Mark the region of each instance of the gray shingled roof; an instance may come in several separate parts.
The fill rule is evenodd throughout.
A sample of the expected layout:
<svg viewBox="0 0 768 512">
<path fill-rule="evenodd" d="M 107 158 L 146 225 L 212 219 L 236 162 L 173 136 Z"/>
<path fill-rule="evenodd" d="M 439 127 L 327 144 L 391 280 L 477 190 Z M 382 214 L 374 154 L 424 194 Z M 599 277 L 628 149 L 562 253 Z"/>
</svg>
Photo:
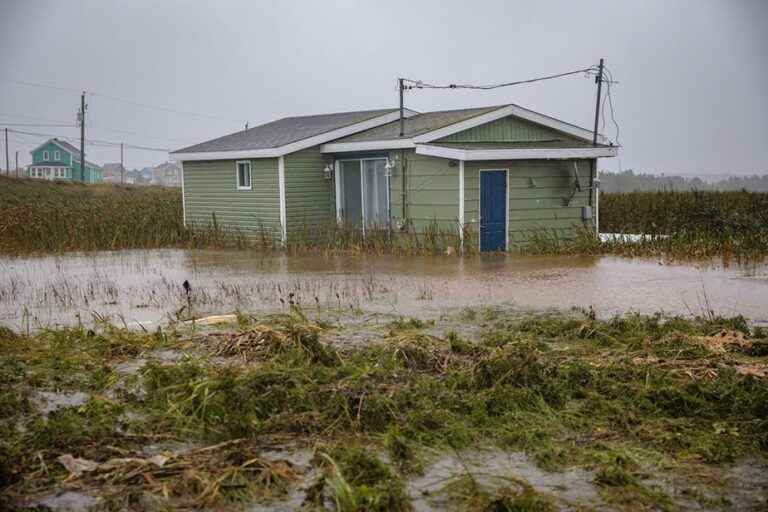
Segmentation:
<svg viewBox="0 0 768 512">
<path fill-rule="evenodd" d="M 457 123 L 506 107 L 507 105 L 498 106 L 453 110 L 429 112 L 417 114 L 404 120 L 404 133 L 403 138 L 410 138 Z M 399 120 L 383 125 L 333 141 L 335 143 L 357 142 L 400 139 L 400 129 Z"/>
<path fill-rule="evenodd" d="M 234 133 L 215 139 L 174 151 L 174 153 L 185 153 L 219 151 L 254 150 L 275 148 L 384 115 L 398 110 L 396 108 L 337 113 L 285 118 Z"/>
</svg>

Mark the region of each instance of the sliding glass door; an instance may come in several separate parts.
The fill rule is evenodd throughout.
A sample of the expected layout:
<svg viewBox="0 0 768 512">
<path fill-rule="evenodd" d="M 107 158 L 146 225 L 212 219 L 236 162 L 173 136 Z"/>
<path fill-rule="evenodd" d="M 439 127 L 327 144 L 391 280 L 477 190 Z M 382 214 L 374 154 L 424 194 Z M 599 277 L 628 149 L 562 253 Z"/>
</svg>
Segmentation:
<svg viewBox="0 0 768 512">
<path fill-rule="evenodd" d="M 341 218 L 348 224 L 355 227 L 371 228 L 389 226 L 389 180 L 386 174 L 386 158 L 366 158 L 364 159 L 344 160 L 340 161 L 340 196 Z"/>
<path fill-rule="evenodd" d="M 361 227 L 363 222 L 362 197 L 361 160 L 351 160 L 340 162 L 342 193 L 342 217 L 345 223 L 351 226 L 357 227 Z"/>
</svg>

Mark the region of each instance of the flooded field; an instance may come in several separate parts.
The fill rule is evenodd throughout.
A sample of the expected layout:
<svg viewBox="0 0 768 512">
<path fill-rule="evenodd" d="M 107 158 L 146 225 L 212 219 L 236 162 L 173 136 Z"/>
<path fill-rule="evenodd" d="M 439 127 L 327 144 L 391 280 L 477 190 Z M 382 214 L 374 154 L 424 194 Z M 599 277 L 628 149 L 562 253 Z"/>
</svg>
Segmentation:
<svg viewBox="0 0 768 512">
<path fill-rule="evenodd" d="M 243 309 L 281 310 L 292 300 L 305 307 L 355 309 L 410 315 L 433 314 L 447 309 L 491 305 L 504 305 L 526 309 L 592 307 L 600 318 L 632 311 L 650 313 L 661 311 L 689 316 L 705 314 L 710 311 L 724 315 L 742 314 L 756 323 L 768 322 L 768 265 L 723 267 L 717 263 L 669 264 L 655 260 L 612 257 L 530 257 L 495 255 L 469 258 L 391 257 L 303 257 L 228 251 L 155 250 L 109 252 L 21 258 L 0 258 L 0 323 L 15 327 L 74 323 L 78 317 L 89 322 L 96 315 L 121 324 L 147 326 L 190 314 L 200 315 Z M 186 279 L 191 285 L 189 303 L 182 284 Z"/>
<path fill-rule="evenodd" d="M 681 319 L 631 314 L 603 321 L 587 313 L 524 312 L 506 308 L 468 308 L 426 319 L 382 313 L 292 307 L 278 314 L 226 315 L 144 331 L 100 323 L 21 334 L 0 331 L 0 510 L 70 510 L 364 511 L 538 511 L 765 510 L 768 498 L 768 329 L 747 325 L 742 318 Z"/>
</svg>

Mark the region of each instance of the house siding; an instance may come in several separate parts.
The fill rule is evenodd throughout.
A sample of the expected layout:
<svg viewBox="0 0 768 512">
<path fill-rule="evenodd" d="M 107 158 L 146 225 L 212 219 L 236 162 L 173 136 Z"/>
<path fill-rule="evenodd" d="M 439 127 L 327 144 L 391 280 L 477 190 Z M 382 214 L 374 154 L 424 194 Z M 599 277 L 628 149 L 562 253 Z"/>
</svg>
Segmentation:
<svg viewBox="0 0 768 512">
<path fill-rule="evenodd" d="M 333 161 L 320 153 L 320 147 L 318 146 L 284 156 L 285 175 L 286 217 L 288 238 L 307 231 L 319 226 L 332 222 L 335 217 L 335 202 L 333 180 L 324 179 L 324 167 Z"/>
<path fill-rule="evenodd" d="M 482 143 L 505 142 L 538 142 L 558 140 L 578 140 L 566 134 L 532 122 L 512 116 L 508 116 L 473 128 L 456 133 L 438 140 L 437 143 Z"/>
<path fill-rule="evenodd" d="M 236 160 L 200 161 L 188 161 L 183 163 L 184 198 L 185 218 L 187 225 L 206 225 L 211 224 L 214 214 L 219 225 L 237 229 L 245 235 L 256 238 L 265 232 L 274 239 L 279 240 L 281 234 L 278 181 L 278 162 L 276 158 L 251 160 L 251 190 L 238 190 L 236 180 Z"/>
<path fill-rule="evenodd" d="M 442 231 L 448 231 L 458 234 L 459 166 L 450 166 L 451 160 L 421 155 L 410 150 L 398 152 L 398 164 L 391 179 L 391 202 L 393 223 L 397 225 L 403 223 L 406 215 L 414 232 L 421 233 L 428 227 L 436 226 Z M 405 212 L 403 208 L 403 178 L 405 174 L 406 198 Z"/>
<path fill-rule="evenodd" d="M 44 151 L 49 151 L 49 156 L 48 161 L 56 161 L 68 166 L 72 164 L 71 154 L 56 144 L 49 142 L 35 151 L 33 154 L 33 163 L 37 163 L 45 161 L 43 157 Z M 54 159 L 54 152 L 57 151 L 61 153 L 59 161 Z"/>
<path fill-rule="evenodd" d="M 575 233 L 575 228 L 584 225 L 582 218 L 582 206 L 590 206 L 592 160 L 521 160 L 513 161 L 465 162 L 465 222 L 472 231 L 479 234 L 479 170 L 484 169 L 509 169 L 508 183 L 509 205 L 509 244 L 510 248 L 527 244 L 534 232 L 544 229 L 551 235 L 555 234 L 562 239 L 572 238 Z M 572 168 L 574 162 L 577 163 L 582 190 L 576 192 L 569 206 L 564 206 L 564 200 L 569 194 L 573 183 Z"/>
</svg>

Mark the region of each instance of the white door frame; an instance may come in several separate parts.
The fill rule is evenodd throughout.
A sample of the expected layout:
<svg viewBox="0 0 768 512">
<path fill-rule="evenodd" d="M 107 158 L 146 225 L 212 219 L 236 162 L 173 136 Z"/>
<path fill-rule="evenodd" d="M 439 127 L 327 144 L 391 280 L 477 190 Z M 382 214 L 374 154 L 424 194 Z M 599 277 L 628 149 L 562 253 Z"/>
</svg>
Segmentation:
<svg viewBox="0 0 768 512">
<path fill-rule="evenodd" d="M 355 161 L 360 162 L 361 198 L 361 206 L 362 228 L 363 235 L 365 235 L 366 224 L 365 201 L 365 182 L 363 168 L 363 162 L 380 160 L 387 161 L 387 157 L 365 157 L 361 158 L 349 158 L 337 159 L 335 163 L 336 183 L 336 198 L 337 220 L 339 222 L 343 221 L 341 212 L 342 206 L 342 200 L 341 196 L 343 192 L 341 182 L 342 171 L 341 166 L 341 162 L 351 162 Z M 387 201 L 386 210 L 388 216 L 390 209 L 390 176 L 386 176 L 387 192 Z"/>
<path fill-rule="evenodd" d="M 509 208 L 510 199 L 509 178 L 509 168 L 488 168 L 484 169 L 480 168 L 478 174 L 478 225 L 479 229 L 478 238 L 478 251 L 481 251 L 482 225 L 482 194 L 481 175 L 483 172 L 498 171 L 504 171 L 506 174 L 506 191 L 505 222 L 505 251 L 509 251 L 509 219 L 510 215 Z"/>
</svg>

